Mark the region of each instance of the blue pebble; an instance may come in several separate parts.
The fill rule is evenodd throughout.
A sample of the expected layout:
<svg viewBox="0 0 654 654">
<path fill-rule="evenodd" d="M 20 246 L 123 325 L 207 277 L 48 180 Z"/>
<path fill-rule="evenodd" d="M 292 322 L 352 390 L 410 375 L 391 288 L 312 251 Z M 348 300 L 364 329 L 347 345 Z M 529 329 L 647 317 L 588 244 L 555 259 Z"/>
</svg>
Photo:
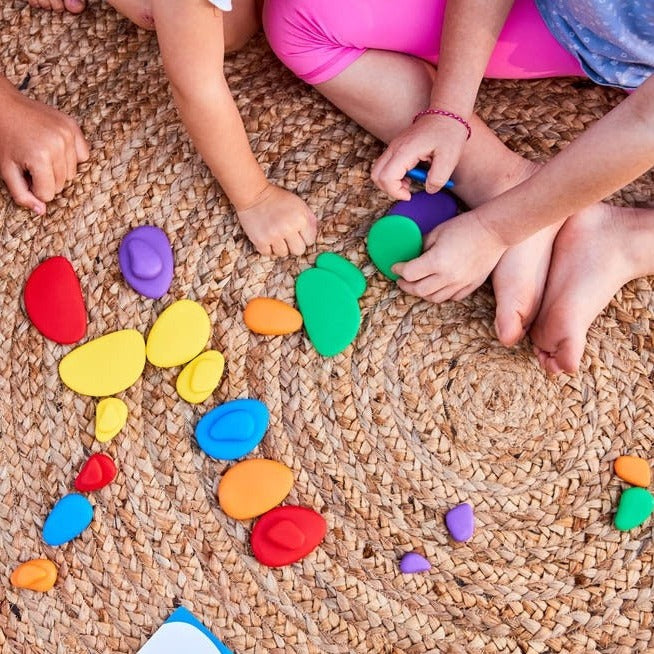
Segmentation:
<svg viewBox="0 0 654 654">
<path fill-rule="evenodd" d="M 82 495 L 73 493 L 65 496 L 56 503 L 46 520 L 43 529 L 43 538 L 46 544 L 53 546 L 58 546 L 66 543 L 76 537 L 89 526 L 93 518 L 93 508 L 90 502 Z"/>
<path fill-rule="evenodd" d="M 196 426 L 195 433 L 198 444 L 204 452 L 215 459 L 234 460 L 247 454 L 259 444 L 268 426 L 269 414 L 267 407 L 262 402 L 252 399 L 237 399 L 223 404 L 215 408 L 202 417 Z"/>
</svg>

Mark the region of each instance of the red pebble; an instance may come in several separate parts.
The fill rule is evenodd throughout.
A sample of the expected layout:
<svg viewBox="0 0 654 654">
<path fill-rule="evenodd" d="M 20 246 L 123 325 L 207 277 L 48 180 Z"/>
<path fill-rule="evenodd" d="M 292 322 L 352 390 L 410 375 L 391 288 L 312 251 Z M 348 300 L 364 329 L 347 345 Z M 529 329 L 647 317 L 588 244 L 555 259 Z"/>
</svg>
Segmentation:
<svg viewBox="0 0 654 654">
<path fill-rule="evenodd" d="M 107 454 L 96 453 L 91 456 L 82 468 L 75 481 L 75 489 L 85 492 L 98 490 L 102 488 L 113 481 L 117 473 L 116 467 L 112 459 Z"/>
<path fill-rule="evenodd" d="M 47 338 L 61 344 L 72 344 L 83 338 L 86 332 L 87 322 L 87 313 L 79 281 L 71 264 L 65 257 L 58 256 L 47 259 L 34 269 L 27 280 L 24 290 L 24 302 L 27 313 L 34 326 Z"/>
<path fill-rule="evenodd" d="M 251 545 L 254 555 L 260 563 L 272 567 L 281 567 L 298 561 L 306 556 L 320 544 L 326 534 L 326 524 L 324 518 L 312 509 L 298 506 L 282 506 L 269 511 L 260 518 L 254 527 L 251 536 Z"/>
</svg>

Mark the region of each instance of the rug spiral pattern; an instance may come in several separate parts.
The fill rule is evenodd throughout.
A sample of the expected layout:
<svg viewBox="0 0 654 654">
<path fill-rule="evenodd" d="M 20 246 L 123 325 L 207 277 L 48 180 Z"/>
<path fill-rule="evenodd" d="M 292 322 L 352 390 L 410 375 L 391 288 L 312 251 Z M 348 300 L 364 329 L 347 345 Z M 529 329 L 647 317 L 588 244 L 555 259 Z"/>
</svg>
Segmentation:
<svg viewBox="0 0 654 654">
<path fill-rule="evenodd" d="M 226 199 L 195 152 L 175 112 L 152 35 L 137 31 L 97 2 L 81 18 L 45 15 L 17 1 L 3 4 L 0 49 L 7 76 L 33 97 L 54 104 L 78 119 L 93 148 L 91 159 L 42 220 L 14 207 L 1 191 L 0 480 L 0 650 L 11 654 L 134 653 L 177 605 L 190 607 L 235 652 L 525 653 L 654 652 L 652 525 L 622 535 L 610 525 L 622 484 L 612 475 L 612 461 L 623 452 L 653 458 L 652 280 L 644 279 L 627 284 L 593 326 L 579 375 L 548 380 L 525 344 L 511 350 L 499 346 L 492 329 L 494 300 L 487 286 L 463 302 L 433 306 L 406 296 L 377 274 L 364 253 L 367 229 L 391 204 L 369 181 L 369 169 L 382 147 L 278 64 L 260 37 L 228 62 L 228 74 L 256 153 L 269 177 L 304 197 L 320 218 L 318 245 L 300 259 L 272 260 L 257 256 L 245 238 Z M 81 279 L 90 316 L 89 337 L 129 326 L 146 333 L 158 314 L 174 299 L 197 298 L 209 312 L 213 326 L 211 345 L 226 354 L 226 374 L 212 401 L 194 408 L 177 398 L 174 371 L 147 367 L 141 379 L 123 395 L 130 412 L 127 428 L 106 447 L 93 440 L 94 402 L 62 386 L 56 365 L 68 349 L 43 340 L 29 324 L 20 301 L 25 277 L 40 260 L 58 253 L 69 257 Z M 192 428 L 208 407 L 236 397 L 257 397 L 271 408 L 271 425 L 257 454 L 285 462 L 297 479 L 288 501 L 315 507 L 330 526 L 324 544 L 303 562 L 277 571 L 259 565 L 248 548 L 249 524 L 230 520 L 220 509 L 213 493 L 226 464 L 209 460 L 195 445 Z M 340 252 L 361 267 L 370 285 L 361 302 L 364 325 L 354 346 L 332 359 L 320 358 L 302 334 L 265 339 L 246 330 L 241 315 L 247 300 L 263 294 L 292 302 L 294 277 L 326 249 Z M 490 82 L 483 86 L 479 112 L 509 146 L 536 160 L 550 156 L 618 102 L 621 94 L 571 79 L 534 82 Z M 97 514 L 91 528 L 64 548 L 43 545 L 40 528 L 53 502 L 70 488 L 81 463 L 94 451 L 107 451 L 118 464 L 119 476 L 111 486 L 90 496 Z M 147 222 L 162 227 L 172 240 L 177 264 L 172 289 L 160 302 L 140 298 L 123 283 L 116 260 L 119 241 L 131 227 Z M 52 558 L 61 574 L 54 591 L 42 596 L 9 588 L 7 578 L 17 563 L 36 556 Z M 474 505 L 478 526 L 473 541 L 458 545 L 448 538 L 442 517 L 461 500 Z M 630 206 L 651 203 L 654 178 L 649 173 L 613 199 Z M 434 564 L 426 575 L 401 576 L 398 556 L 415 548 Z"/>
</svg>

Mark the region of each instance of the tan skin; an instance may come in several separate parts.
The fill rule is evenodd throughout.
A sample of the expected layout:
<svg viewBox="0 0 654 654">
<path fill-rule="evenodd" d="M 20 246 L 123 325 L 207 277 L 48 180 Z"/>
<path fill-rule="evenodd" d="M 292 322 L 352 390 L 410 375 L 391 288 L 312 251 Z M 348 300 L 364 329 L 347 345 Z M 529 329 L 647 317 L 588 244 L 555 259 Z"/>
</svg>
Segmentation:
<svg viewBox="0 0 654 654">
<path fill-rule="evenodd" d="M 290 254 L 301 255 L 316 239 L 316 218 L 305 202 L 295 195 L 269 182 L 257 162 L 250 148 L 246 133 L 223 72 L 224 55 L 239 49 L 259 30 L 262 0 L 235 0 L 232 12 L 223 12 L 206 0 L 109 0 L 111 5 L 142 28 L 156 31 L 163 62 L 180 115 L 196 147 L 232 202 L 244 231 L 261 254 L 283 256 Z M 61 4 L 73 0 L 28 0 L 32 6 L 57 10 Z"/>
</svg>

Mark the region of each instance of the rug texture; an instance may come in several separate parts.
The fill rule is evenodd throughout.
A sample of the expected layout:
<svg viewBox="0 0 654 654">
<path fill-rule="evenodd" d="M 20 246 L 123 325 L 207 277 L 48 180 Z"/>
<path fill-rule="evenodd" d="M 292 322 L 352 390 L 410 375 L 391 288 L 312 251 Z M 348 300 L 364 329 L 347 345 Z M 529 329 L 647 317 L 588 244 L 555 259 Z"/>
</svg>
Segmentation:
<svg viewBox="0 0 654 654">
<path fill-rule="evenodd" d="M 1 4 L 0 54 L 5 73 L 30 96 L 57 106 L 78 119 L 93 148 L 90 162 L 41 219 L 13 206 L 4 188 L 0 192 L 0 368 L 0 651 L 9 654 L 134 653 L 178 605 L 191 609 L 236 653 L 483 653 L 608 652 L 619 654 L 654 651 L 652 522 L 627 534 L 614 530 L 611 520 L 623 485 L 612 473 L 612 461 L 623 452 L 653 458 L 654 416 L 651 279 L 628 283 L 592 326 L 579 375 L 548 380 L 525 343 L 511 350 L 500 346 L 493 333 L 494 298 L 487 285 L 463 302 L 434 306 L 407 296 L 377 273 L 364 252 L 367 229 L 392 203 L 369 181 L 369 171 L 382 146 L 280 65 L 260 37 L 228 62 L 228 75 L 256 154 L 269 177 L 304 197 L 320 218 L 318 242 L 305 257 L 271 260 L 254 253 L 222 192 L 194 150 L 176 114 L 153 35 L 135 29 L 100 2 L 79 18 L 35 12 L 17 0 Z M 60 383 L 56 364 L 69 349 L 44 340 L 29 323 L 20 300 L 26 276 L 42 259 L 55 255 L 68 256 L 80 277 L 89 313 L 88 338 L 125 327 L 147 332 L 158 314 L 175 299 L 195 298 L 208 310 L 213 326 L 211 346 L 225 353 L 226 376 L 211 400 L 196 408 L 177 398 L 176 371 L 147 366 L 141 379 L 121 396 L 129 407 L 128 427 L 107 446 L 92 437 L 96 401 L 73 393 Z M 325 542 L 301 563 L 277 571 L 259 565 L 248 548 L 251 524 L 226 517 L 218 506 L 214 489 L 227 464 L 210 460 L 196 447 L 193 425 L 211 406 L 239 397 L 258 397 L 271 409 L 271 425 L 257 454 L 290 465 L 296 478 L 288 503 L 309 505 L 323 514 L 329 526 Z M 262 294 L 293 302 L 295 277 L 325 250 L 340 252 L 361 267 L 370 285 L 361 302 L 364 323 L 354 345 L 333 359 L 320 358 L 303 334 L 269 338 L 252 335 L 242 321 L 246 301 Z M 546 159 L 621 100 L 621 93 L 569 79 L 484 84 L 478 110 L 508 146 L 533 159 Z M 40 530 L 53 503 L 70 489 L 84 459 L 97 450 L 111 454 L 120 469 L 115 483 L 91 496 L 96 518 L 83 536 L 58 549 L 44 546 Z M 161 226 L 173 242 L 176 264 L 173 286 L 160 302 L 142 298 L 125 285 L 116 262 L 119 241 L 131 227 L 146 223 Z M 18 563 L 36 556 L 53 559 L 61 577 L 45 596 L 9 587 L 9 575 Z M 447 509 L 464 500 L 474 505 L 478 527 L 472 541 L 459 545 L 448 538 L 443 518 Z M 651 173 L 627 187 L 612 201 L 635 206 L 653 202 Z M 398 570 L 398 557 L 411 549 L 423 553 L 434 565 L 429 573 L 403 577 Z"/>
</svg>

